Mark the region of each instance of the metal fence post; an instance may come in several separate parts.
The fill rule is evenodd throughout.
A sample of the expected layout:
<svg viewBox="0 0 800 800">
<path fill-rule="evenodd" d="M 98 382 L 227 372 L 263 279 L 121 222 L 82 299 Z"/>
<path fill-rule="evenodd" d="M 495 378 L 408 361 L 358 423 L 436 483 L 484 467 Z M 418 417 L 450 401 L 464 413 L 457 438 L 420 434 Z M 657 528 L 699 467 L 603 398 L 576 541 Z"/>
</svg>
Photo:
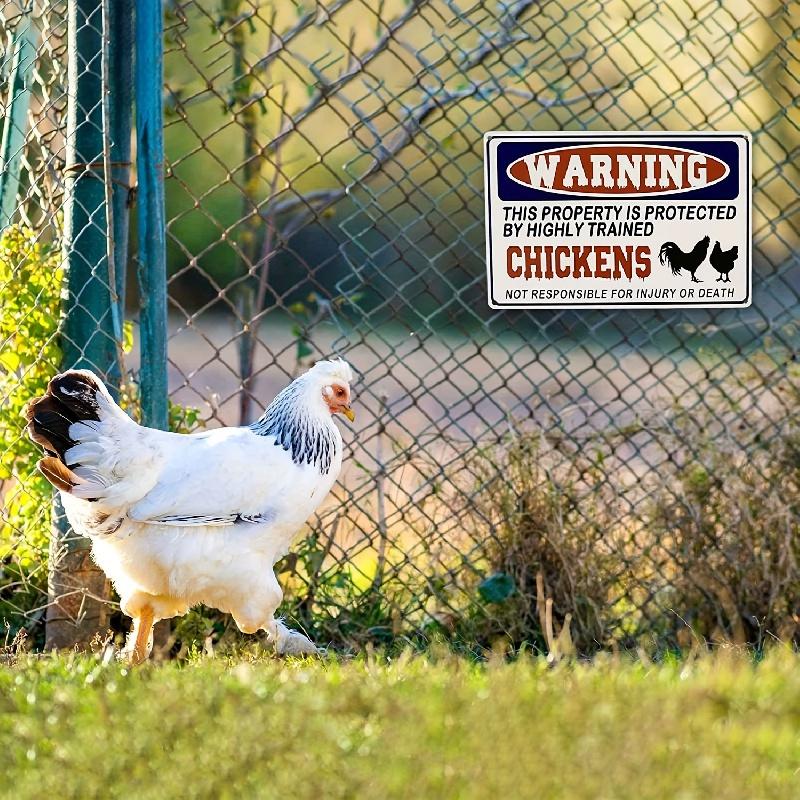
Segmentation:
<svg viewBox="0 0 800 800">
<path fill-rule="evenodd" d="M 138 200 L 138 277 L 141 301 L 140 329 L 141 333 L 141 363 L 140 378 L 142 423 L 151 427 L 166 429 L 168 424 L 167 380 L 166 255 L 164 192 L 163 114 L 162 103 L 163 69 L 162 45 L 163 33 L 163 13 L 161 1 L 138 3 L 136 18 L 136 109 Z"/>
<path fill-rule="evenodd" d="M 15 32 L 8 34 L 8 51 L 10 62 L 8 66 L 8 92 L 5 103 L 5 111 L 0 142 L 0 231 L 8 226 L 16 210 L 17 198 L 20 176 L 20 162 L 22 157 L 28 124 L 27 120 L 30 97 L 29 83 L 36 56 L 36 33 L 30 21 L 30 16 L 26 15 Z"/>
<path fill-rule="evenodd" d="M 99 372 L 106 380 L 119 380 L 118 345 L 114 330 L 107 244 L 108 216 L 105 199 L 103 100 L 103 5 L 93 0 L 70 0 L 68 8 L 68 88 L 66 191 L 63 249 L 68 268 L 66 311 L 62 335 L 64 368 L 87 367 Z M 89 541 L 69 530 L 60 503 L 55 501 L 48 587 L 50 601 L 46 621 L 46 647 L 51 648 L 85 644 L 106 627 L 106 578 L 91 560 Z"/>
<path fill-rule="evenodd" d="M 109 69 L 111 149 L 114 250 L 114 278 L 120 320 L 124 318 L 126 282 L 126 271 L 129 243 L 129 216 L 132 194 L 129 186 L 131 171 L 132 96 L 133 92 L 133 49 L 134 5 L 133 0 L 116 0 L 108 4 L 110 20 Z"/>
</svg>

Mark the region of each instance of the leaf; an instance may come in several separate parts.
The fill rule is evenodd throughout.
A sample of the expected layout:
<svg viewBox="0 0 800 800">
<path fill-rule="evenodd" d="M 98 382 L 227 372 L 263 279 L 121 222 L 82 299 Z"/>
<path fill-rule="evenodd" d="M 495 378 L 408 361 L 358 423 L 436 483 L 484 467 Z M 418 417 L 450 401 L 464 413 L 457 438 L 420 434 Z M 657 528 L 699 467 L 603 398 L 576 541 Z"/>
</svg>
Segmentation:
<svg viewBox="0 0 800 800">
<path fill-rule="evenodd" d="M 306 340 L 300 337 L 297 342 L 297 354 L 296 358 L 299 361 L 311 355 L 313 351 L 309 346 Z"/>
<path fill-rule="evenodd" d="M 134 342 L 134 332 L 132 320 L 125 320 L 123 323 L 123 352 L 127 354 L 132 351 Z"/>
<path fill-rule="evenodd" d="M 478 593 L 485 602 L 498 604 L 503 602 L 509 598 L 515 590 L 515 583 L 512 577 L 506 573 L 498 572 L 484 579 L 478 586 Z"/>
<path fill-rule="evenodd" d="M 349 588 L 352 582 L 348 574 L 339 571 L 331 581 L 331 585 L 336 588 L 340 588 L 342 589 Z"/>
<path fill-rule="evenodd" d="M 320 549 L 309 550 L 305 555 L 305 558 L 308 569 L 311 574 L 317 574 L 323 563 L 325 555 L 324 551 Z"/>
<path fill-rule="evenodd" d="M 0 366 L 8 372 L 13 372 L 17 370 L 20 365 L 20 358 L 14 350 L 4 350 L 0 355 Z"/>
</svg>

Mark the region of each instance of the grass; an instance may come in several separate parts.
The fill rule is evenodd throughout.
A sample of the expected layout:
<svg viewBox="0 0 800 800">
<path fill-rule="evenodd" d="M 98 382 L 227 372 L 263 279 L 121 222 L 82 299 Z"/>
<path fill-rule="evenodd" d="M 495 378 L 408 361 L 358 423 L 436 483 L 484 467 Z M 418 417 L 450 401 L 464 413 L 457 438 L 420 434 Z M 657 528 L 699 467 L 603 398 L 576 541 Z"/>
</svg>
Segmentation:
<svg viewBox="0 0 800 800">
<path fill-rule="evenodd" d="M 23 658 L 0 669 L 0 748 L 3 754 L 3 797 L 116 797 L 477 798 L 504 797 L 649 799 L 724 797 L 728 800 L 797 798 L 800 775 L 800 665 L 797 654 L 777 650 L 760 663 L 729 653 L 656 665 L 613 658 L 549 668 L 544 661 L 522 658 L 514 663 L 477 664 L 446 655 L 388 660 L 368 657 L 352 661 L 278 661 L 261 656 L 149 665 L 131 672 L 119 665 L 84 656 Z"/>
</svg>

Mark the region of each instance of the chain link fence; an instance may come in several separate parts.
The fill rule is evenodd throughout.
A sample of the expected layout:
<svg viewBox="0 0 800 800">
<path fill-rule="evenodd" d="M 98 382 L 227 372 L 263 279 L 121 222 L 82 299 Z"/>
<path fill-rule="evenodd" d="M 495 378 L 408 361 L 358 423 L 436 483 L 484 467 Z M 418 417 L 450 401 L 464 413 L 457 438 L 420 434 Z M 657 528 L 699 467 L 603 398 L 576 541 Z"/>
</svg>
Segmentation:
<svg viewBox="0 0 800 800">
<path fill-rule="evenodd" d="M 199 0 L 165 4 L 164 73 L 170 402 L 182 426 L 250 423 L 283 385 L 318 358 L 338 353 L 357 370 L 357 421 L 345 436 L 345 468 L 331 499 L 281 566 L 288 615 L 322 642 L 350 645 L 441 638 L 488 647 L 499 638 L 554 651 L 683 645 L 702 639 L 760 643 L 771 637 L 796 640 L 800 626 L 798 376 L 796 361 L 798 276 L 798 7 L 782 2 L 455 2 L 339 0 L 313 4 Z M 754 137 L 754 303 L 745 310 L 493 312 L 485 306 L 481 134 L 495 130 L 751 130 Z M 3 205 L 10 175 L 20 173 L 9 221 L 29 227 L 36 242 L 68 243 L 59 213 L 74 163 L 67 155 L 66 4 L 55 3 L 4 20 L 10 43 L 28 18 L 37 31 L 26 112 L 13 162 L 3 137 Z M 40 537 L 48 533 L 32 474 L 9 470 L 4 479 L 2 611 L 15 624 L 34 628 L 47 602 Z M 81 160 L 100 178 L 113 172 L 114 125 L 105 109 L 101 153 Z M 21 381 L 5 360 L 18 346 L 6 330 L 0 348 L 6 398 Z M 197 612 L 189 622 L 214 639 L 229 637 L 227 621 Z M 134 326 L 133 351 L 124 356 L 123 388 L 146 359 Z M 101 269 L 107 291 L 125 269 L 111 246 Z M 3 61 L 3 99 L 13 97 L 12 44 Z M 94 24 L 108 46 L 107 6 L 101 6 Z M 98 320 L 98 327 L 122 345 L 122 329 Z M 20 525 L 12 498 L 31 496 Z M 128 309 L 134 321 L 139 298 L 129 280 Z M 110 197 L 121 180 L 96 181 Z M 3 280 L 11 281 L 22 267 L 12 259 Z M 15 453 L 17 427 L 3 445 Z M 86 222 L 105 231 L 106 218 Z"/>
<path fill-rule="evenodd" d="M 23 631 L 36 631 L 36 643 L 42 643 L 46 618 L 50 645 L 67 645 L 76 640 L 77 623 L 107 628 L 109 591 L 104 577 L 92 563 L 87 542 L 71 532 L 48 483 L 35 468 L 41 452 L 25 435 L 22 413 L 27 401 L 43 392 L 50 377 L 68 365 L 97 369 L 118 391 L 123 371 L 122 284 L 127 244 L 115 254 L 114 196 L 128 165 L 115 166 L 114 118 L 109 103 L 109 15 L 106 3 L 92 9 L 83 3 L 6 2 L 0 11 L 3 45 L 0 64 L 2 115 L 0 168 L 0 410 L 2 437 L 0 452 L 3 510 L 0 524 L 0 613 L 6 625 L 6 639 Z M 114 267 L 115 259 L 122 262 L 118 280 Z"/>
</svg>

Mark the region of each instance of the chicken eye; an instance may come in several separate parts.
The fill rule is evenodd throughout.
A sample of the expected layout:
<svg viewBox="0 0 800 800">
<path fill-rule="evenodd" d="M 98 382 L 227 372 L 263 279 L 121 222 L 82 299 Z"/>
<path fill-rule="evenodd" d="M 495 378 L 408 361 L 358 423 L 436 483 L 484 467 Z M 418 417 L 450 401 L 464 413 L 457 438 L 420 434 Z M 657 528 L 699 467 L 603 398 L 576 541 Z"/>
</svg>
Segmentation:
<svg viewBox="0 0 800 800">
<path fill-rule="evenodd" d="M 343 388 L 341 387 L 336 387 L 335 391 L 337 396 L 340 397 L 344 396 L 345 393 Z"/>
</svg>

